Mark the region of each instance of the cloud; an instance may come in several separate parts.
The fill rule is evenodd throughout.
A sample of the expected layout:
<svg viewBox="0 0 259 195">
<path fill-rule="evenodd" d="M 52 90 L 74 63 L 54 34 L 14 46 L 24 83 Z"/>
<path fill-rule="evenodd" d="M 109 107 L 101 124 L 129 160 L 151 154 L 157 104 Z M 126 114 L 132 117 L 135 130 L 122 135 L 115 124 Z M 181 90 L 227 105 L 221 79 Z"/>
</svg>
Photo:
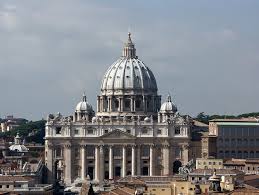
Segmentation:
<svg viewBox="0 0 259 195">
<path fill-rule="evenodd" d="M 67 115 L 73 113 L 74 106 L 81 98 L 82 93 L 86 91 L 89 102 L 95 106 L 96 98 L 100 91 L 100 85 L 102 77 L 108 67 L 120 56 L 124 41 L 127 37 L 128 27 L 132 29 L 132 36 L 137 48 L 137 55 L 151 68 L 157 79 L 160 94 L 165 95 L 170 91 L 181 112 L 193 115 L 202 111 L 210 113 L 237 113 L 258 110 L 257 101 L 259 93 L 258 86 L 251 87 L 251 83 L 258 83 L 257 73 L 259 69 L 258 64 L 258 29 L 256 21 L 250 19 L 250 23 L 243 21 L 236 7 L 229 3 L 224 8 L 217 8 L 216 3 L 212 8 L 221 10 L 212 10 L 211 6 L 206 7 L 207 11 L 203 12 L 195 9 L 200 3 L 191 3 L 187 6 L 178 2 L 173 3 L 169 1 L 163 4 L 153 1 L 148 3 L 135 1 L 125 2 L 110 1 L 109 3 L 93 1 L 70 1 L 66 0 L 58 1 L 13 0 L 13 1 L 0 1 L 0 78 L 2 94 L 0 104 L 0 116 L 13 114 L 31 119 L 38 119 L 44 117 L 49 113 L 61 112 Z M 233 11 L 233 17 L 230 21 L 222 16 L 228 16 L 229 10 Z M 257 9 L 250 13 L 258 15 Z M 241 100 L 246 97 L 246 104 Z M 187 10 L 183 14 L 182 10 Z"/>
</svg>

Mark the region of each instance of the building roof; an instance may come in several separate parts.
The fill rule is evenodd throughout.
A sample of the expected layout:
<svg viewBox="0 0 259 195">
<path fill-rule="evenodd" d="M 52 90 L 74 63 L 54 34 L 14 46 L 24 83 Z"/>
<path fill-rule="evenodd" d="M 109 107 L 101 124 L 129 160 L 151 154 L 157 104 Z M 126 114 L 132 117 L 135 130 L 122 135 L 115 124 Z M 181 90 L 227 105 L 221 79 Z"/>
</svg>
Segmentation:
<svg viewBox="0 0 259 195">
<path fill-rule="evenodd" d="M 15 176 L 10 176 L 8 176 L 4 175 L 0 176 L 0 182 L 10 182 L 25 181 L 30 181 L 35 180 L 31 177 L 17 176 L 13 175 Z"/>
<path fill-rule="evenodd" d="M 203 127 L 208 127 L 208 125 L 197 120 L 193 120 L 193 124 L 194 126 Z"/>
<path fill-rule="evenodd" d="M 101 192 L 101 195 L 133 195 L 135 194 L 135 190 L 127 187 L 118 187 L 108 192 Z"/>
<path fill-rule="evenodd" d="M 219 175 L 235 175 L 242 174 L 244 173 L 238 170 L 221 169 L 216 169 L 216 174 Z M 190 174 L 191 175 L 212 175 L 214 170 L 212 169 L 197 169 L 193 170 Z"/>
<path fill-rule="evenodd" d="M 123 178 L 122 178 L 117 181 L 119 183 L 125 183 L 129 185 L 144 185 L 146 184 L 145 181 L 144 181 L 141 179 L 137 177 L 127 176 Z"/>
<path fill-rule="evenodd" d="M 259 118 L 251 117 L 247 118 L 233 119 L 214 119 L 209 121 L 211 122 L 215 122 L 220 125 L 225 125 L 229 124 L 234 125 L 238 125 L 247 124 L 254 123 L 259 125 Z"/>
</svg>

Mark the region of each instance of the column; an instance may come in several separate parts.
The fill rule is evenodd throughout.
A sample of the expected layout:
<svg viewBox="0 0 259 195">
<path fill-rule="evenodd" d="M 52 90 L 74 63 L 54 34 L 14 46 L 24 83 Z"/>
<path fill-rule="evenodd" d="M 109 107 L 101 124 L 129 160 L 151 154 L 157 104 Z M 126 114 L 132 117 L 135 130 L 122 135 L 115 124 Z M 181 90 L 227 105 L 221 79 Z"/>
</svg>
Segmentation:
<svg viewBox="0 0 259 195">
<path fill-rule="evenodd" d="M 155 101 L 154 100 L 155 98 L 153 94 L 152 99 L 152 111 L 155 112 L 156 112 L 155 105 Z"/>
<path fill-rule="evenodd" d="M 126 161 L 127 163 L 126 158 L 126 146 L 123 146 L 122 149 L 122 177 L 125 177 L 126 175 Z"/>
<path fill-rule="evenodd" d="M 99 106 L 100 102 L 100 96 L 97 96 L 97 112 L 100 112 L 100 104 Z"/>
<path fill-rule="evenodd" d="M 99 148 L 98 146 L 95 146 L 95 180 L 98 181 L 99 181 L 100 177 L 99 179 L 99 166 L 100 162 L 99 164 L 100 159 L 100 155 Z"/>
<path fill-rule="evenodd" d="M 100 177 L 100 181 L 103 181 L 104 179 L 104 146 L 102 145 L 99 147 L 100 151 L 100 160 L 99 164 L 100 168 L 99 177 Z"/>
<path fill-rule="evenodd" d="M 133 103 L 133 112 L 137 111 L 136 110 L 136 98 L 134 96 Z"/>
<path fill-rule="evenodd" d="M 71 184 L 71 171 L 72 171 L 71 167 L 71 163 L 73 160 L 71 157 L 71 145 L 65 145 L 65 162 L 64 160 L 65 164 L 65 183 L 67 184 Z"/>
<path fill-rule="evenodd" d="M 53 145 L 51 144 L 47 144 L 47 154 L 46 165 L 48 173 L 47 172 L 48 178 L 48 183 L 51 184 L 55 181 L 54 174 L 55 169 L 53 172 Z"/>
<path fill-rule="evenodd" d="M 135 146 L 132 146 L 132 152 L 131 167 L 131 173 L 133 177 L 136 173 L 135 169 L 136 165 L 135 152 Z"/>
<path fill-rule="evenodd" d="M 109 148 L 109 179 L 113 179 L 113 168 L 114 170 L 113 165 L 114 167 L 113 162 L 113 149 L 111 145 Z"/>
<path fill-rule="evenodd" d="M 110 112 L 114 111 L 113 110 L 113 97 L 111 95 L 110 100 Z"/>
<path fill-rule="evenodd" d="M 150 170 L 149 175 L 152 176 L 153 176 L 153 150 L 154 146 L 152 145 L 150 145 Z"/>
<path fill-rule="evenodd" d="M 137 149 L 137 175 L 141 175 L 141 156 L 140 147 L 138 144 Z"/>
<path fill-rule="evenodd" d="M 85 152 L 85 146 L 81 146 L 81 179 L 84 180 L 86 175 L 86 158 L 85 154 L 86 150 Z"/>
<path fill-rule="evenodd" d="M 134 102 L 133 97 L 131 97 L 131 101 L 129 102 L 131 102 L 130 107 L 131 105 L 131 112 L 134 112 Z"/>
<path fill-rule="evenodd" d="M 188 144 L 184 144 L 182 147 L 182 159 L 185 166 L 188 162 L 189 161 L 189 157 L 188 159 L 189 156 L 188 153 L 189 155 L 189 145 Z"/>
<path fill-rule="evenodd" d="M 108 103 L 107 107 L 107 111 L 110 112 L 111 111 L 110 108 L 110 97 L 107 97 Z"/>
<path fill-rule="evenodd" d="M 146 111 L 146 103 L 145 96 L 143 96 L 143 109 L 145 113 Z"/>
<path fill-rule="evenodd" d="M 163 169 L 164 167 L 163 171 L 163 175 L 165 176 L 168 176 L 169 174 L 169 145 L 164 145 L 163 148 Z"/>
</svg>

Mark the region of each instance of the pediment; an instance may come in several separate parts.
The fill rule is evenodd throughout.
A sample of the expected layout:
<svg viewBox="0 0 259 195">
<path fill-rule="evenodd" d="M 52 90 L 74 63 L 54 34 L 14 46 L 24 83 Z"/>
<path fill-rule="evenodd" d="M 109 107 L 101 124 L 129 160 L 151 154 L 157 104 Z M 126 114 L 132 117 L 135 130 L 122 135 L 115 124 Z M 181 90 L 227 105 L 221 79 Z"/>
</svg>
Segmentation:
<svg viewBox="0 0 259 195">
<path fill-rule="evenodd" d="M 108 139 L 135 139 L 135 136 L 134 136 L 130 134 L 117 129 L 115 130 L 114 130 L 106 134 L 101 136 L 101 138 Z"/>
</svg>

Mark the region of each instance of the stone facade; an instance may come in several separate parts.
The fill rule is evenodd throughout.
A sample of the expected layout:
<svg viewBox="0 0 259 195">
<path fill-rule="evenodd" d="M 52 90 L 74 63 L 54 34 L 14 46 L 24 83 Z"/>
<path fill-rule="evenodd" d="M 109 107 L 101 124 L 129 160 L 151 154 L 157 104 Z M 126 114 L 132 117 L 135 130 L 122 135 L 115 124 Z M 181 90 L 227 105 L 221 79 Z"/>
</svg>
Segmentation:
<svg viewBox="0 0 259 195">
<path fill-rule="evenodd" d="M 161 106 L 161 96 L 157 94 L 157 89 L 155 77 L 151 71 L 136 55 L 136 50 L 129 33 L 128 41 L 125 44 L 123 51 L 123 56 L 110 67 L 107 71 L 102 82 L 101 93 L 97 98 L 97 113 L 94 112 L 91 105 L 87 102 L 85 94 L 83 100 L 79 102 L 73 116 L 65 117 L 58 113 L 57 115 L 49 115 L 46 125 L 45 148 L 46 165 L 48 169 L 48 179 L 50 183 L 57 181 L 62 181 L 67 185 L 71 184 L 76 178 L 84 178 L 88 175 L 95 181 L 101 182 L 105 179 L 113 179 L 129 175 L 164 176 L 173 174 L 174 170 L 178 169 L 174 166 L 180 166 L 187 163 L 190 159 L 190 153 L 191 139 L 190 137 L 191 121 L 190 117 L 184 117 L 179 114 L 169 95 L 166 101 Z"/>
</svg>

